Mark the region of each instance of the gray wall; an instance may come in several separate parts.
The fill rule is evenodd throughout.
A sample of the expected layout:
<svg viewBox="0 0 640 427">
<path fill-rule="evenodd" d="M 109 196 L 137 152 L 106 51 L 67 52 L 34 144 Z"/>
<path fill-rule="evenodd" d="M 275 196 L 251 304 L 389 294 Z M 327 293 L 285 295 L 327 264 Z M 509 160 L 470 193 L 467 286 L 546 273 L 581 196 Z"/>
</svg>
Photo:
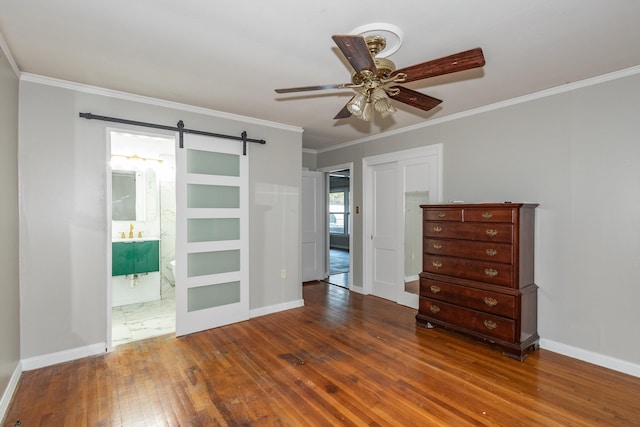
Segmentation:
<svg viewBox="0 0 640 427">
<path fill-rule="evenodd" d="M 304 150 L 302 153 L 302 167 L 306 168 L 308 170 L 316 170 L 316 156 L 314 152 L 309 152 L 308 150 Z"/>
<path fill-rule="evenodd" d="M 318 154 L 316 160 L 318 168 L 354 161 L 353 204 L 362 206 L 362 157 L 438 143 L 443 143 L 444 169 L 444 200 L 536 202 L 540 204 L 536 214 L 536 282 L 539 287 L 539 331 L 542 338 L 557 345 L 562 345 L 640 365 L 640 342 L 636 339 L 640 316 L 637 304 L 640 299 L 640 170 L 640 119 L 640 74 L 631 74 L 620 78 L 476 114 Z M 362 286 L 362 215 L 353 214 L 354 285 Z"/>
<path fill-rule="evenodd" d="M 103 343 L 106 337 L 107 294 L 106 282 L 109 272 L 106 260 L 108 242 L 106 212 L 107 127 L 141 130 L 135 127 L 78 118 L 78 112 L 86 112 L 174 126 L 180 119 L 189 128 L 239 136 L 244 129 L 249 137 L 266 139 L 267 145 L 249 144 L 250 168 L 250 308 L 257 309 L 301 300 L 300 241 L 301 131 L 292 127 L 237 120 L 125 99 L 41 83 L 39 79 L 23 79 L 20 84 L 20 140 L 19 165 L 21 170 L 20 191 L 23 203 L 20 215 L 21 296 L 21 347 L 23 359 Z M 288 269 L 287 279 L 280 279 L 280 268 Z"/>
<path fill-rule="evenodd" d="M 20 360 L 19 283 L 18 250 L 18 156 L 18 79 L 1 49 L 0 52 L 0 144 L 2 148 L 2 154 L 0 158 L 0 192 L 2 199 L 0 206 L 0 271 L 2 275 L 0 282 L 0 397 L 3 395 Z"/>
</svg>

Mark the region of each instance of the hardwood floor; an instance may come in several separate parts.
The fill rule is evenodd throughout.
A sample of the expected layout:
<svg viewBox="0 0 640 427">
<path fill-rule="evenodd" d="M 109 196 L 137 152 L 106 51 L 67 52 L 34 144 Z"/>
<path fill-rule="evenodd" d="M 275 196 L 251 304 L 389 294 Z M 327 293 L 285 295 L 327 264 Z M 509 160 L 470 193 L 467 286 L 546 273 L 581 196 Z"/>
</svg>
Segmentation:
<svg viewBox="0 0 640 427">
<path fill-rule="evenodd" d="M 7 414 L 4 426 L 12 426 L 19 419 L 22 426 L 269 426 L 276 425 L 299 426 L 365 425 L 380 426 L 462 426 L 466 425 L 517 426 L 569 426 L 640 425 L 640 379 L 541 350 L 532 353 L 523 363 L 504 356 L 499 349 L 441 330 L 416 327 L 414 310 L 371 296 L 363 296 L 319 281 L 304 285 L 305 306 L 176 339 L 170 335 L 118 346 L 112 353 L 25 372 Z"/>
</svg>

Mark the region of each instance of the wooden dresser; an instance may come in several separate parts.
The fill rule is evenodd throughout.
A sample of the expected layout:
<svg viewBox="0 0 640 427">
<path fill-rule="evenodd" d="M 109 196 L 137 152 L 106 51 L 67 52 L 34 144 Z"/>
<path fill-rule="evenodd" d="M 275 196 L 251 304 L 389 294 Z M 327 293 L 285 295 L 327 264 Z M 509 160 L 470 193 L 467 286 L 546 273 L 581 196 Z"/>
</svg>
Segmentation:
<svg viewBox="0 0 640 427">
<path fill-rule="evenodd" d="M 428 324 L 446 328 L 499 345 L 505 355 L 521 360 L 525 358 L 528 350 L 535 350 L 538 344 L 537 323 L 537 287 L 534 282 L 534 215 L 537 204 L 504 203 L 454 204 L 421 205 L 423 212 L 423 271 L 420 275 L 420 296 L 417 323 L 424 326 Z"/>
</svg>

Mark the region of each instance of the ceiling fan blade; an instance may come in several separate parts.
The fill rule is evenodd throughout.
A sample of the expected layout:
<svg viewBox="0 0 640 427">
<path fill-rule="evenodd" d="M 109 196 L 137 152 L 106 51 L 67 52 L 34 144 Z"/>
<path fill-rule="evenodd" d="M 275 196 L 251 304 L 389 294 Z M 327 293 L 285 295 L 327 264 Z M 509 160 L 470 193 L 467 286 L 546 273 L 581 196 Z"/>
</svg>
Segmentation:
<svg viewBox="0 0 640 427">
<path fill-rule="evenodd" d="M 275 89 L 275 93 L 288 93 L 297 92 L 310 91 L 321 90 L 336 89 L 340 89 L 345 86 L 342 84 L 333 84 L 331 85 L 321 85 L 313 86 L 299 87 L 279 89 Z"/>
<path fill-rule="evenodd" d="M 403 72 L 407 77 L 404 82 L 409 82 L 436 76 L 452 73 L 484 66 L 485 62 L 484 56 L 481 48 L 476 48 L 470 50 L 407 67 L 399 69 L 392 73 L 393 76 Z"/>
<path fill-rule="evenodd" d="M 395 95 L 391 96 L 391 99 L 395 100 L 423 110 L 428 111 L 440 104 L 442 100 L 437 99 L 419 92 L 400 86 L 394 86 L 389 89 L 397 89 L 400 91 Z"/>
<path fill-rule="evenodd" d="M 370 70 L 374 75 L 377 74 L 377 68 L 363 36 L 357 35 L 335 35 L 331 37 L 357 73 L 364 70 Z"/>
<path fill-rule="evenodd" d="M 349 111 L 347 107 L 348 103 L 335 115 L 334 119 L 341 119 L 350 117 L 352 115 L 350 111 Z"/>
</svg>

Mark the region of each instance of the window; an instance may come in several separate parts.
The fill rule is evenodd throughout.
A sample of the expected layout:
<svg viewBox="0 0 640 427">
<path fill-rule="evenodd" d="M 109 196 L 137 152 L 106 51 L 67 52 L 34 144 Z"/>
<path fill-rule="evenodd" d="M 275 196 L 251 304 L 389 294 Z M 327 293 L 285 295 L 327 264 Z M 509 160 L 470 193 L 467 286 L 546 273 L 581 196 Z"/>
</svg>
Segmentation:
<svg viewBox="0 0 640 427">
<path fill-rule="evenodd" d="M 348 235 L 349 233 L 348 225 L 349 221 L 349 190 L 340 189 L 338 190 L 331 190 L 329 194 L 329 231 L 333 234 L 341 234 Z"/>
</svg>

